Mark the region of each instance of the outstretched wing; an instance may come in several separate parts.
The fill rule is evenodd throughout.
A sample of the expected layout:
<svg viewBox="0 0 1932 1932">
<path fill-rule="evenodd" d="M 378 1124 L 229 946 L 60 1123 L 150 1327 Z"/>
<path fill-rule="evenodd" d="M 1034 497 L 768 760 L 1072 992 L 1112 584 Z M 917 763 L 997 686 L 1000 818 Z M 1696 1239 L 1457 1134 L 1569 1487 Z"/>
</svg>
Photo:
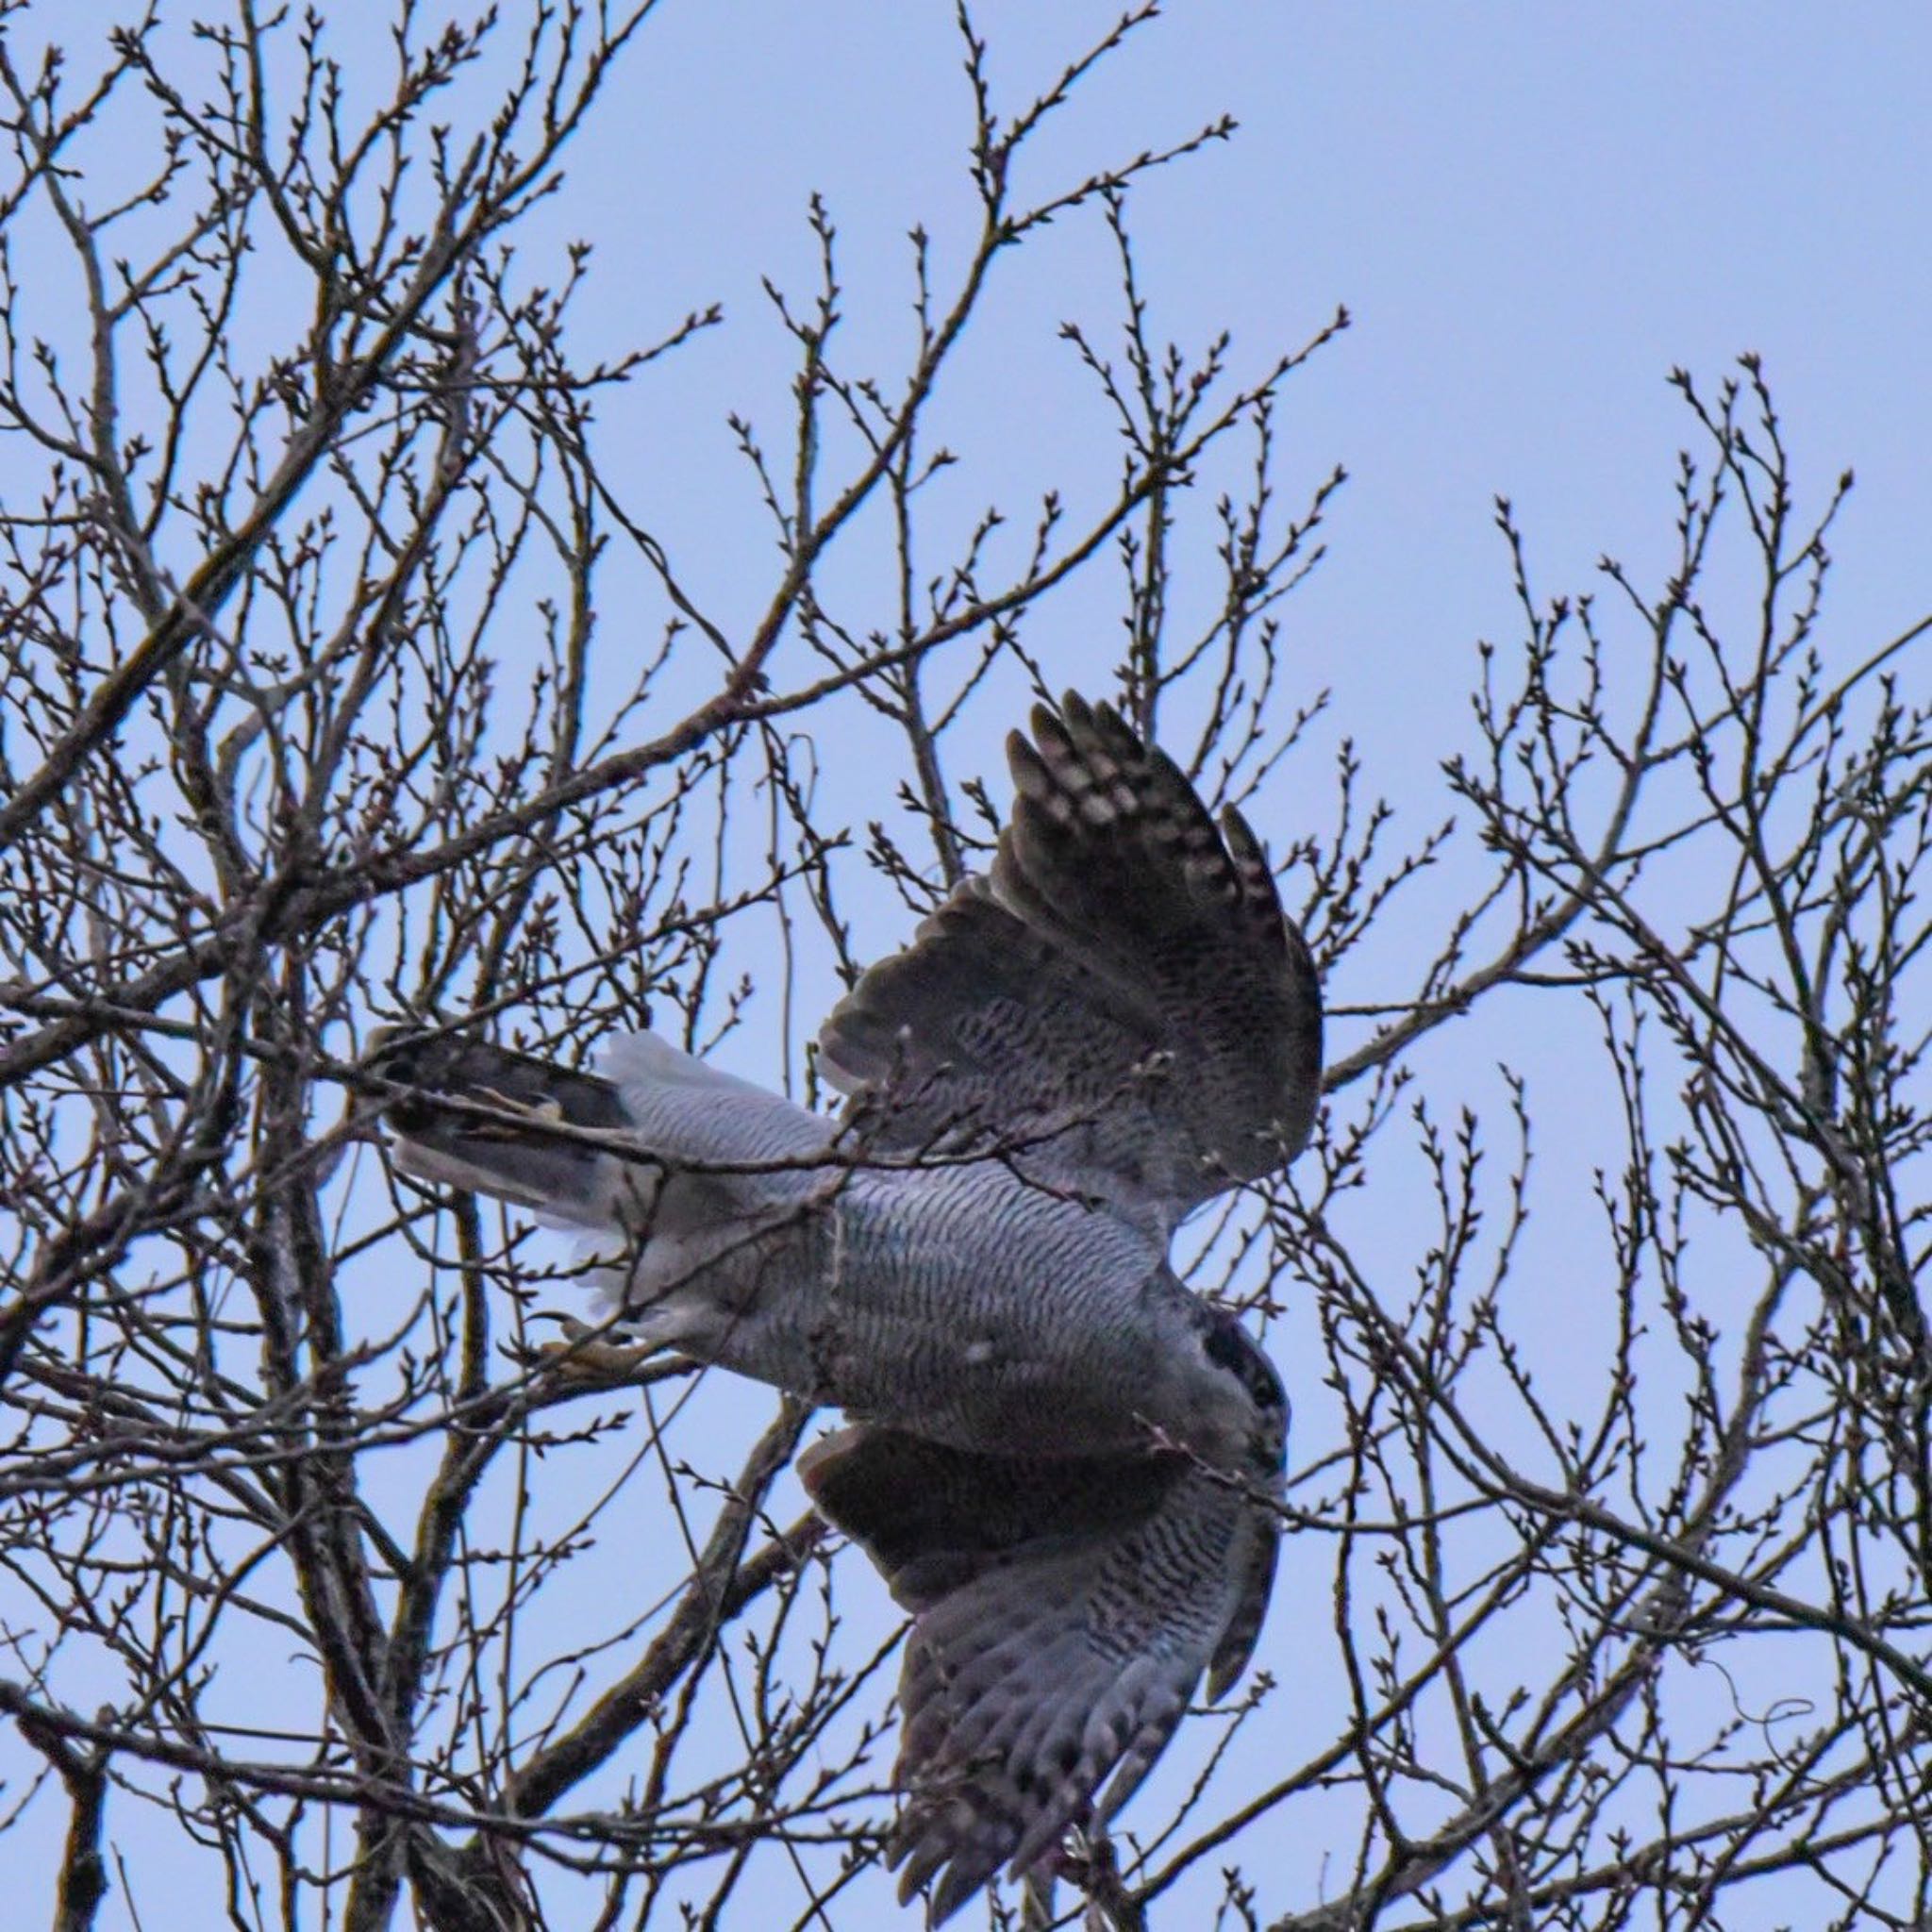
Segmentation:
<svg viewBox="0 0 1932 1932">
<path fill-rule="evenodd" d="M 802 1455 L 798 1469 L 819 1509 L 871 1555 L 899 1602 L 915 1614 L 901 1677 L 902 1746 L 894 1778 L 906 1799 L 891 1855 L 902 1865 L 902 1903 L 935 1876 L 931 1919 L 942 1921 L 1002 1867 L 1046 1875 L 1055 1848 L 1070 1824 L 1110 1817 L 1139 1786 L 1170 1739 L 1205 1668 L 1218 1697 L 1244 1669 L 1272 1581 L 1278 1525 L 1240 1491 L 1178 1455 L 1034 1460 L 954 1450 L 893 1429 L 855 1426 L 833 1433 Z"/>
<path fill-rule="evenodd" d="M 1283 912 L 1266 856 L 1240 814 L 1229 808 L 1216 824 L 1174 762 L 1139 739 L 1111 708 L 1067 694 L 1059 715 L 1036 708 L 1031 741 L 1015 732 L 1008 742 L 1017 798 L 988 878 L 970 879 L 921 927 L 910 948 L 874 966 L 830 1015 L 820 1036 L 820 1065 L 888 1148 L 996 1144 L 1036 1177 L 1109 1201 L 1133 1220 L 1167 1230 L 1202 1199 L 1282 1166 L 1305 1142 L 1319 1096 L 1322 1008 L 1307 946 Z"/>
</svg>

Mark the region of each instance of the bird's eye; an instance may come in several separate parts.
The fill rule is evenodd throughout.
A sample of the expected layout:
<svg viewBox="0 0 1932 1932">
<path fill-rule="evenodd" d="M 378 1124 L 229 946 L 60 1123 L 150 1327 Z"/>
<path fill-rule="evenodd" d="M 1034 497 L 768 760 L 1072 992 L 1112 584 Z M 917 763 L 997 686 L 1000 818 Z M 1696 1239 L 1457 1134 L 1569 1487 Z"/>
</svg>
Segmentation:
<svg viewBox="0 0 1932 1932">
<path fill-rule="evenodd" d="M 1285 1396 L 1275 1370 L 1238 1322 L 1229 1317 L 1216 1321 L 1206 1332 L 1203 1344 L 1208 1358 L 1239 1377 L 1258 1407 L 1265 1409 L 1285 1407 Z"/>
<path fill-rule="evenodd" d="M 1227 1324 L 1218 1322 L 1207 1329 L 1202 1344 L 1209 1359 L 1232 1373 L 1240 1374 L 1244 1365 L 1241 1349 Z"/>
</svg>

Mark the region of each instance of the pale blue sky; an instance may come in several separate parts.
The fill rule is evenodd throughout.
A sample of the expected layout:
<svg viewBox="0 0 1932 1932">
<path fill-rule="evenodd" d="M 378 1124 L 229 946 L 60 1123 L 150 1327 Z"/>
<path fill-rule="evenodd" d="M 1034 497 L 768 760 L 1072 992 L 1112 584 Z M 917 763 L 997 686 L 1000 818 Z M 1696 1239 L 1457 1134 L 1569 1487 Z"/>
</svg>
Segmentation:
<svg viewBox="0 0 1932 1932">
<path fill-rule="evenodd" d="M 1711 387 L 1740 350 L 1762 352 L 1800 458 L 1820 486 L 1854 462 L 1860 485 L 1837 538 L 1841 617 L 1901 622 L 1926 603 L 1932 418 L 1932 14 L 1912 6 L 1326 7 L 1199 0 L 1175 7 L 1109 64 L 1041 146 L 1067 168 L 1094 164 L 1232 111 L 1241 133 L 1136 191 L 1133 213 L 1157 325 L 1191 346 L 1224 325 L 1253 366 L 1345 303 L 1356 325 L 1293 389 L 1286 430 L 1310 478 L 1340 459 L 1355 478 L 1331 525 L 1331 558 L 1294 613 L 1315 676 L 1375 679 L 1382 702 L 1354 722 L 1363 737 L 1400 733 L 1402 708 L 1459 691 L 1468 642 L 1508 616 L 1490 498 L 1514 497 L 1548 589 L 1580 586 L 1604 549 L 1641 566 L 1666 554 L 1670 462 L 1687 428 L 1664 373 L 1679 362 Z M 658 321 L 714 293 L 726 301 L 730 325 L 608 412 L 669 438 L 659 515 L 695 541 L 749 487 L 715 425 L 722 408 L 766 400 L 783 375 L 757 276 L 804 282 L 810 258 L 800 214 L 808 190 L 823 190 L 844 233 L 853 333 L 898 325 L 905 298 L 903 231 L 921 219 L 942 240 L 970 216 L 960 162 L 968 125 L 956 33 L 945 6 L 669 6 L 637 51 L 622 114 L 606 114 L 576 149 L 564 215 L 600 242 L 601 303 Z M 1084 392 L 1053 332 L 1062 317 L 1103 325 L 1114 313 L 1111 265 L 1090 222 L 1008 268 L 1001 383 L 975 385 L 961 494 L 988 493 L 1004 459 L 1020 477 L 1068 468 Z M 1012 106 L 1113 13 L 1107 7 L 1003 5 L 974 12 Z"/>
</svg>

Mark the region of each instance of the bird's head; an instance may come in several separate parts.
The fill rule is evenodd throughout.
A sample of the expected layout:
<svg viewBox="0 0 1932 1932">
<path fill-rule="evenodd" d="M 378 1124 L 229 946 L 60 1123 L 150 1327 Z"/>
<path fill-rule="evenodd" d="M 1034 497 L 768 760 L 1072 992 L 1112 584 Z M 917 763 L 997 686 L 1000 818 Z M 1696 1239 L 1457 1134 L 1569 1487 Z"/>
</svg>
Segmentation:
<svg viewBox="0 0 1932 1932">
<path fill-rule="evenodd" d="M 1191 1324 L 1215 1424 L 1208 1433 L 1220 1440 L 1193 1441 L 1197 1452 L 1240 1473 L 1272 1484 L 1278 1478 L 1285 1457 L 1290 1406 L 1277 1370 L 1239 1319 L 1227 1311 L 1195 1302 Z"/>
</svg>

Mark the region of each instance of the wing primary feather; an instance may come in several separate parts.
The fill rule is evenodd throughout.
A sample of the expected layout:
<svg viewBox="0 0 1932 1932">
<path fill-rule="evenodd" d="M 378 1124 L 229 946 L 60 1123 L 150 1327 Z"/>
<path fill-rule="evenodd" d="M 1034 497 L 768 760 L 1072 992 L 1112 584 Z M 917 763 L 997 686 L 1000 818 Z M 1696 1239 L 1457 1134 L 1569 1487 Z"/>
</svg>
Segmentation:
<svg viewBox="0 0 1932 1932">
<path fill-rule="evenodd" d="M 1138 736 L 1114 708 L 1067 694 L 1058 712 L 1037 708 L 1029 729 L 1007 740 L 1015 799 L 987 877 L 967 882 L 921 926 L 910 948 L 869 970 L 826 1021 L 819 1062 L 885 1147 L 988 1145 L 1020 1152 L 1028 1177 L 1104 1204 L 1160 1238 L 1203 1199 L 1281 1167 L 1307 1140 L 1320 1092 L 1320 990 L 1302 937 L 1284 916 L 1264 848 L 1235 808 L 1212 818 L 1180 767 Z"/>
<path fill-rule="evenodd" d="M 1242 1494 L 1176 1454 L 1059 1459 L 960 1450 L 880 1425 L 851 1424 L 816 1442 L 800 1457 L 800 1475 L 819 1509 L 866 1549 L 913 1619 L 900 1683 L 901 1749 L 894 1775 L 905 1808 L 891 1851 L 905 1900 L 927 1887 L 933 1924 L 947 1918 L 1002 1867 L 1017 1879 L 1045 1874 L 1068 1828 L 1109 1816 L 1141 1782 L 1172 1736 L 1207 1665 L 1250 1637 L 1271 1566 L 1256 1556 L 1277 1527 Z"/>
</svg>

